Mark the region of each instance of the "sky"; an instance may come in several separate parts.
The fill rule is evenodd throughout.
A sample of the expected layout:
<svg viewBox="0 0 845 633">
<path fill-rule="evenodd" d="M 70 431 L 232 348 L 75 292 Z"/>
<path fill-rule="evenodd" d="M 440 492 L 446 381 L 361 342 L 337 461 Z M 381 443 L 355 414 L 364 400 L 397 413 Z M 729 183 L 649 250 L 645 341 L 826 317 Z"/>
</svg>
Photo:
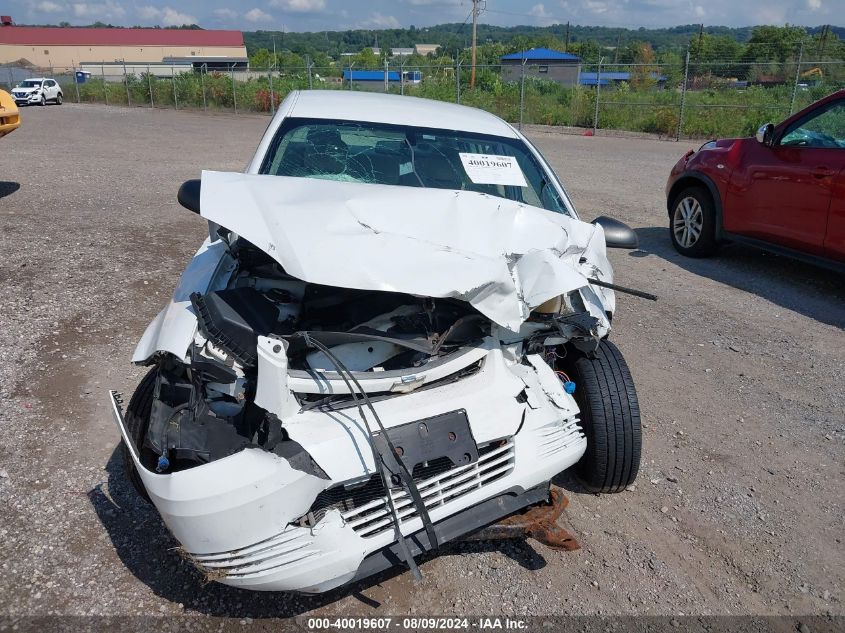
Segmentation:
<svg viewBox="0 0 845 633">
<path fill-rule="evenodd" d="M 413 25 L 419 27 L 450 22 L 464 22 L 469 16 L 472 4 L 470 0 L 237 0 L 96 0 L 89 2 L 73 0 L 0 0 L 0 14 L 10 14 L 17 23 L 40 24 L 67 22 L 73 25 L 89 24 L 96 21 L 128 26 L 174 26 L 193 22 L 205 28 L 304 31 L 395 28 Z M 654 28 L 696 23 L 714 26 L 744 26 L 762 24 L 793 24 L 811 26 L 845 23 L 845 0 L 546 0 L 540 3 L 529 0 L 487 0 L 480 22 L 504 26 L 522 24 L 542 26 L 570 21 L 577 25 Z"/>
</svg>

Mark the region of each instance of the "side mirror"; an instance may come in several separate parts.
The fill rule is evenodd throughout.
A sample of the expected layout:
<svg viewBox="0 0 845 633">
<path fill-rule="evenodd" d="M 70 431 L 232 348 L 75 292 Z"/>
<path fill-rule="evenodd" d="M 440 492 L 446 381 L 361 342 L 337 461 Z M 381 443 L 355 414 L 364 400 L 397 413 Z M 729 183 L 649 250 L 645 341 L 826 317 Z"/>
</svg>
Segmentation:
<svg viewBox="0 0 845 633">
<path fill-rule="evenodd" d="M 184 182 L 178 190 L 177 199 L 180 205 L 196 214 L 200 214 L 200 203 L 201 179 L 192 179 Z"/>
<path fill-rule="evenodd" d="M 602 226 L 605 234 L 606 246 L 611 248 L 637 249 L 639 244 L 637 234 L 629 226 L 618 220 L 605 216 L 601 216 L 594 219 L 591 223 Z"/>
<path fill-rule="evenodd" d="M 771 146 L 773 142 L 774 129 L 774 125 L 771 123 L 766 123 L 758 129 L 755 136 L 756 140 L 760 143 L 766 146 Z"/>
</svg>

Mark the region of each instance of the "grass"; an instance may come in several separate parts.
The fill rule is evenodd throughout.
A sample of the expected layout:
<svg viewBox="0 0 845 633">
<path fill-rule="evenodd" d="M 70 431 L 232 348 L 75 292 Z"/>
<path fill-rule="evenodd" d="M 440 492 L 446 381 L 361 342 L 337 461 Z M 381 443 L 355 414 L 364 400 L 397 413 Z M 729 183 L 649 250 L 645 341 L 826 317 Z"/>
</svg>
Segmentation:
<svg viewBox="0 0 845 633">
<path fill-rule="evenodd" d="M 80 101 L 127 105 L 154 105 L 158 107 L 201 108 L 263 112 L 271 112 L 270 80 L 267 76 L 234 82 L 229 75 L 218 73 L 201 74 L 185 73 L 165 80 L 146 75 L 129 77 L 126 82 L 115 83 L 93 78 L 78 86 Z M 781 120 L 789 114 L 792 97 L 792 86 L 756 87 L 740 90 L 727 88 L 686 91 L 681 137 L 706 138 L 752 135 L 762 123 Z M 603 88 L 599 94 L 598 128 L 649 133 L 674 137 L 678 131 L 682 95 L 680 90 L 638 88 L 623 84 L 611 89 Z M 528 124 L 592 128 L 594 124 L 596 92 L 593 87 L 563 87 L 551 81 L 531 78 L 525 81 L 522 121 Z M 520 122 L 520 82 L 502 82 L 499 74 L 491 70 L 482 70 L 473 89 L 463 80 L 461 88 L 461 103 L 487 110 L 513 123 Z M 405 87 L 405 94 L 444 101 L 456 102 L 456 85 L 450 69 L 435 75 L 426 75 L 422 83 Z M 303 72 L 281 73 L 273 79 L 273 97 L 276 105 L 292 90 L 309 88 L 307 73 Z M 834 85 L 797 90 L 794 111 L 835 90 Z M 314 82 L 314 88 L 345 89 L 340 82 Z M 74 100 L 77 88 L 70 83 L 62 87 L 67 100 Z M 391 87 L 389 91 L 399 93 L 399 88 Z"/>
</svg>

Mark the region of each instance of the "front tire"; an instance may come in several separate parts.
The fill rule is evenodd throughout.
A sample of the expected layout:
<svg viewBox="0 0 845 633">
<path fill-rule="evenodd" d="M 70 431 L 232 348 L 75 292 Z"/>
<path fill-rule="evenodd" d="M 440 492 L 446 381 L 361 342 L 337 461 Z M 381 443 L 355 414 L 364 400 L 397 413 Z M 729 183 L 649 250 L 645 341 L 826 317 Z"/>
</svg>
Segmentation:
<svg viewBox="0 0 845 633">
<path fill-rule="evenodd" d="M 42 95 L 39 104 L 41 107 L 46 106 L 47 103 L 46 98 L 44 95 Z"/>
<path fill-rule="evenodd" d="M 680 254 L 690 257 L 705 257 L 714 253 L 717 247 L 716 234 L 716 217 L 713 200 L 709 192 L 700 187 L 688 187 L 677 194 L 672 202 L 670 220 L 670 235 L 673 246 Z"/>
<path fill-rule="evenodd" d="M 564 364 L 567 373 L 576 385 L 574 397 L 581 411 L 581 424 L 587 439 L 587 450 L 575 468 L 576 475 L 588 491 L 596 493 L 612 493 L 621 492 L 635 480 L 639 469 L 642 445 L 640 412 L 636 390 L 630 371 L 619 349 L 611 342 L 605 340 L 600 343 L 593 359 L 571 350 Z"/>
<path fill-rule="evenodd" d="M 153 399 L 158 375 L 158 367 L 154 367 L 147 373 L 138 386 L 132 396 L 127 407 L 124 420 L 128 434 L 133 440 L 143 462 L 148 455 L 152 455 L 151 449 L 145 449 L 143 445 L 149 424 Z M 125 473 L 128 479 L 139 495 L 147 502 L 151 501 L 138 472 L 127 445 L 122 441 L 122 451 Z"/>
</svg>

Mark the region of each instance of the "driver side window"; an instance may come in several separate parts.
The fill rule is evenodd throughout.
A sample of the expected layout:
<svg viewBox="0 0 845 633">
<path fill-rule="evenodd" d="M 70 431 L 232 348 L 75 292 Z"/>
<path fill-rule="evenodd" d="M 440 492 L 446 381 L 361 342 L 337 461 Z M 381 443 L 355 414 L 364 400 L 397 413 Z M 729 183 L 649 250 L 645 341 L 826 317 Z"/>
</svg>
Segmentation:
<svg viewBox="0 0 845 633">
<path fill-rule="evenodd" d="M 779 145 L 786 147 L 801 147 L 845 149 L 845 101 L 837 101 L 830 104 L 822 110 L 792 124 L 781 139 Z"/>
</svg>

